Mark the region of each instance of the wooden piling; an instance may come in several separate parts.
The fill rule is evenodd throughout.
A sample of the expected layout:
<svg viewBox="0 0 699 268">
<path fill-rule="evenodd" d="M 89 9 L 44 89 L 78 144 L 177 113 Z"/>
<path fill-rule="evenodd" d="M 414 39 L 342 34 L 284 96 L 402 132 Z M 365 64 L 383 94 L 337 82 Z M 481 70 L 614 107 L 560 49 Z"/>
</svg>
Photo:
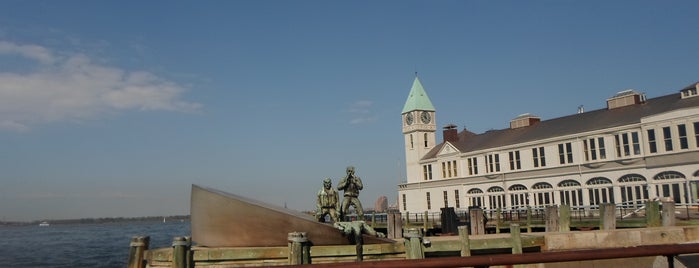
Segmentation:
<svg viewBox="0 0 699 268">
<path fill-rule="evenodd" d="M 522 254 L 523 252 L 522 245 L 521 232 L 519 224 L 514 223 L 510 225 L 510 231 L 512 243 L 512 254 Z"/>
<path fill-rule="evenodd" d="M 290 265 L 311 264 L 310 251 L 310 244 L 308 243 L 307 232 L 293 232 L 288 234 L 288 242 L 289 254 L 288 261 Z"/>
<path fill-rule="evenodd" d="M 469 211 L 470 222 L 470 226 L 471 234 L 474 235 L 478 235 L 485 234 L 485 218 L 483 210 L 480 208 L 470 208 Z"/>
<path fill-rule="evenodd" d="M 571 217 L 571 212 L 570 205 L 566 204 L 561 204 L 559 208 L 559 231 L 563 232 L 568 231 L 570 231 Z"/>
<path fill-rule="evenodd" d="M 660 227 L 661 225 L 660 212 L 659 203 L 654 201 L 646 201 L 646 223 L 647 227 Z"/>
<path fill-rule="evenodd" d="M 402 222 L 401 216 L 403 216 L 399 213 L 394 213 L 396 212 L 392 213 L 387 214 L 387 234 L 389 239 L 396 239 L 401 238 L 403 237 Z"/>
<path fill-rule="evenodd" d="M 545 231 L 548 232 L 557 232 L 560 230 L 559 223 L 558 207 L 554 205 L 555 206 L 547 206 L 545 209 L 545 220 L 546 222 L 545 227 Z"/>
<path fill-rule="evenodd" d="M 405 235 L 404 246 L 405 244 L 406 255 L 407 259 L 424 259 L 424 251 L 422 243 L 422 236 L 419 228 L 410 228 L 406 230 Z"/>
<path fill-rule="evenodd" d="M 146 264 L 144 260 L 144 255 L 146 250 L 148 250 L 150 237 L 148 236 L 135 236 L 131 238 L 129 257 L 128 261 L 127 268 L 145 268 Z"/>
<path fill-rule="evenodd" d="M 528 206 L 527 207 L 526 223 L 527 233 L 531 233 L 532 231 L 532 208 Z"/>
<path fill-rule="evenodd" d="M 675 202 L 673 201 L 663 201 L 662 204 L 662 226 L 675 226 L 676 219 L 675 218 Z"/>
<path fill-rule="evenodd" d="M 428 223 L 428 219 L 429 213 L 428 211 L 424 211 L 423 226 L 423 233 L 427 233 L 429 227 Z"/>
<path fill-rule="evenodd" d="M 467 226 L 459 226 L 457 227 L 458 231 L 458 234 L 460 239 L 461 245 L 461 250 L 460 255 L 463 257 L 467 256 L 471 256 L 470 245 L 470 241 Z"/>
<path fill-rule="evenodd" d="M 502 217 L 502 210 L 501 208 L 497 208 L 496 211 L 496 220 L 495 218 L 496 226 L 496 233 L 500 234 L 501 221 Z"/>
<path fill-rule="evenodd" d="M 172 246 L 173 250 L 172 255 L 172 263 L 171 268 L 187 268 L 187 257 L 189 254 L 189 247 L 190 247 L 189 243 L 185 237 L 176 237 L 173 239 Z"/>
<path fill-rule="evenodd" d="M 604 203 L 599 205 L 600 213 L 600 230 L 612 230 L 616 229 L 616 208 L 615 204 L 611 203 Z"/>
</svg>

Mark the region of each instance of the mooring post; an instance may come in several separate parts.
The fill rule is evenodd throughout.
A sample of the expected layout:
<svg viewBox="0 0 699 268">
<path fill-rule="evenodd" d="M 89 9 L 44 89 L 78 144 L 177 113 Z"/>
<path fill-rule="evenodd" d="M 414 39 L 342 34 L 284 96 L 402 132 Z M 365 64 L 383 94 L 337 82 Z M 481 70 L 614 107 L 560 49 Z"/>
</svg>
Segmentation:
<svg viewBox="0 0 699 268">
<path fill-rule="evenodd" d="M 428 229 L 428 225 L 429 221 L 428 219 L 429 213 L 428 211 L 424 211 L 423 228 L 423 233 L 427 233 Z"/>
<path fill-rule="evenodd" d="M 410 228 L 406 230 L 404 243 L 406 250 L 406 254 L 408 259 L 424 259 L 424 251 L 422 243 L 422 235 L 419 228 Z"/>
<path fill-rule="evenodd" d="M 496 211 L 496 233 L 500 234 L 501 220 L 501 216 L 502 210 L 501 208 L 497 208 Z"/>
<path fill-rule="evenodd" d="M 513 223 L 510 226 L 510 231 L 512 243 L 512 254 L 522 254 L 523 252 L 522 246 L 521 233 L 519 224 Z"/>
<path fill-rule="evenodd" d="M 600 226 L 600 230 L 612 230 L 616 229 L 616 208 L 615 204 L 611 203 L 603 203 L 599 205 L 600 209 L 600 219 L 601 221 Z"/>
<path fill-rule="evenodd" d="M 376 212 L 374 212 L 376 211 L 372 212 L 371 221 L 371 227 L 374 228 L 376 227 Z"/>
<path fill-rule="evenodd" d="M 189 250 L 190 245 L 186 238 L 187 237 L 174 237 L 172 244 L 173 251 L 172 258 L 172 268 L 187 268 L 187 257 Z"/>
<path fill-rule="evenodd" d="M 470 247 L 470 241 L 467 226 L 458 226 L 457 228 L 459 237 L 461 244 L 461 250 L 460 255 L 463 257 L 467 256 L 471 256 Z"/>
<path fill-rule="evenodd" d="M 558 207 L 554 205 L 555 206 L 547 206 L 545 209 L 545 222 L 546 220 L 545 231 L 548 232 L 558 232 L 560 227 L 559 226 L 559 222 Z"/>
<path fill-rule="evenodd" d="M 308 243 L 307 232 L 294 232 L 288 233 L 289 263 L 291 265 L 311 264 L 310 253 L 310 246 Z"/>
<path fill-rule="evenodd" d="M 388 214 L 387 224 L 387 228 L 388 238 L 391 239 L 395 239 L 402 238 L 402 220 L 401 218 L 402 214 L 393 212 Z"/>
<path fill-rule="evenodd" d="M 135 236 L 131 238 L 130 247 L 129 257 L 128 261 L 127 268 L 143 268 L 146 266 L 144 260 L 145 251 L 149 248 L 149 240 L 150 240 L 149 236 Z"/>
<path fill-rule="evenodd" d="M 532 208 L 529 206 L 527 206 L 527 212 L 526 221 L 527 229 L 527 233 L 531 233 L 532 231 Z"/>
<path fill-rule="evenodd" d="M 559 208 L 559 231 L 563 232 L 564 231 L 570 231 L 571 216 L 571 212 L 570 205 L 566 204 L 561 204 Z"/>
<path fill-rule="evenodd" d="M 675 226 L 675 202 L 673 201 L 663 201 L 662 204 L 662 226 Z"/>
<path fill-rule="evenodd" d="M 647 227 L 657 227 L 661 226 L 660 212 L 659 203 L 654 201 L 646 201 L 646 221 Z"/>
<path fill-rule="evenodd" d="M 476 235 L 486 234 L 485 233 L 485 217 L 481 208 L 475 207 L 477 208 L 470 208 L 469 211 L 470 220 L 471 234 Z"/>
</svg>

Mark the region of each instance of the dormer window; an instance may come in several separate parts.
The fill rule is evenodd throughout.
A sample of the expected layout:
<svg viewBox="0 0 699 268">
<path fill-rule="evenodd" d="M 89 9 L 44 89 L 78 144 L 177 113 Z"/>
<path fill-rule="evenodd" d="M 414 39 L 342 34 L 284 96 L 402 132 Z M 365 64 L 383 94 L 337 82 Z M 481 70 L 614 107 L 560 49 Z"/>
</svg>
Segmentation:
<svg viewBox="0 0 699 268">
<path fill-rule="evenodd" d="M 681 95 L 682 99 L 688 98 L 691 97 L 699 96 L 698 92 L 699 90 L 699 82 L 693 84 L 688 86 L 681 90 Z"/>
</svg>

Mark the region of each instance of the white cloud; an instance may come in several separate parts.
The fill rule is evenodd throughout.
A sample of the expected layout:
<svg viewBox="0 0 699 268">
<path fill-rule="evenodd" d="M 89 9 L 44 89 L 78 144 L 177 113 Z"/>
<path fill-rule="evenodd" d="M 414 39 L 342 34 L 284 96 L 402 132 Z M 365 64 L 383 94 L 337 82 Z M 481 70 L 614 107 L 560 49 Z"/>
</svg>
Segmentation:
<svg viewBox="0 0 699 268">
<path fill-rule="evenodd" d="M 350 120 L 350 124 L 359 124 L 373 122 L 377 121 L 377 119 L 374 115 L 373 117 L 371 109 L 374 102 L 367 100 L 360 100 L 351 104 L 349 111 L 354 117 Z"/>
<path fill-rule="evenodd" d="M 4 55 L 16 55 L 37 63 L 40 67 L 29 73 L 0 72 L 0 130 L 27 131 L 31 125 L 51 122 L 72 121 L 98 118 L 105 114 L 128 110 L 159 110 L 189 112 L 200 110 L 201 104 L 189 102 L 180 99 L 186 88 L 143 71 L 129 71 L 92 62 L 88 56 L 77 54 L 60 57 L 47 48 L 35 45 L 18 45 L 10 42 L 0 41 L 0 64 Z"/>
</svg>

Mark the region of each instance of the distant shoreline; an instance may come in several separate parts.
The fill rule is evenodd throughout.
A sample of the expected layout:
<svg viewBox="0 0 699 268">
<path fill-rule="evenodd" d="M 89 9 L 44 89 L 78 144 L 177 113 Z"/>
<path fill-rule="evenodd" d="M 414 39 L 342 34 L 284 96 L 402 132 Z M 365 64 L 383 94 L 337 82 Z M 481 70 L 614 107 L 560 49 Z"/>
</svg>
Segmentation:
<svg viewBox="0 0 699 268">
<path fill-rule="evenodd" d="M 108 223 L 131 222 L 144 222 L 163 221 L 167 222 L 172 221 L 190 221 L 190 215 L 175 215 L 173 216 L 158 216 L 136 217 L 124 217 L 102 218 L 65 219 L 57 219 L 53 220 L 49 219 L 30 221 L 0 221 L 0 226 L 22 226 L 37 225 L 42 222 L 47 222 L 52 225 L 69 224 L 95 224 Z"/>
</svg>

